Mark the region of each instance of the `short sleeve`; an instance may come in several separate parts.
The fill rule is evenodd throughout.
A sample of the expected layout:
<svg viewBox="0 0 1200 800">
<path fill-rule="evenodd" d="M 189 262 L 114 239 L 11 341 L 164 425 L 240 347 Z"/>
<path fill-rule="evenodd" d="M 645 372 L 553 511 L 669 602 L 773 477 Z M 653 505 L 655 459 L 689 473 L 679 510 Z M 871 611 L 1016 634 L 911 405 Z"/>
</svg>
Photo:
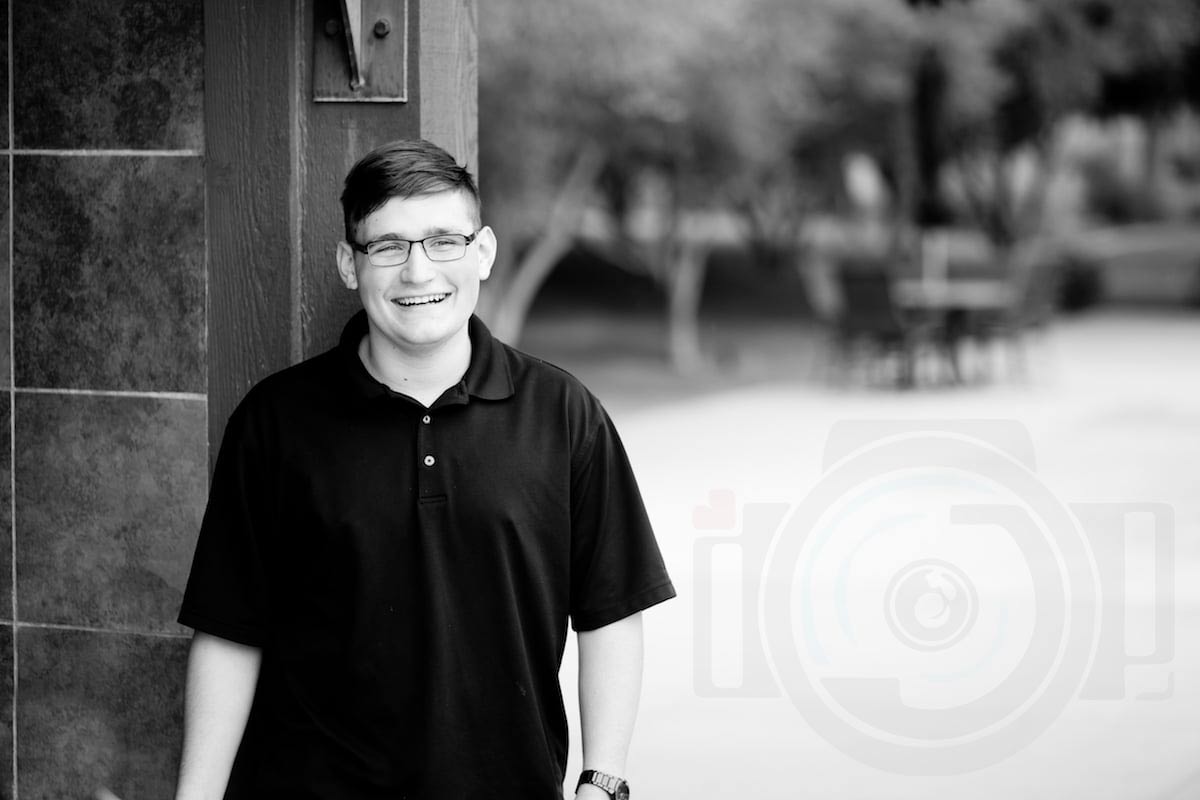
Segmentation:
<svg viewBox="0 0 1200 800">
<path fill-rule="evenodd" d="M 578 632 L 599 628 L 675 596 L 675 591 L 668 575 L 626 452 L 610 419 L 601 411 L 599 424 L 573 469 L 571 488 L 571 513 L 572 517 L 570 603 L 572 625 Z"/>
<path fill-rule="evenodd" d="M 267 519 L 261 510 L 264 505 L 263 466 L 249 423 L 244 402 L 231 417 L 225 432 L 212 478 L 208 500 L 178 621 L 197 630 L 247 645 L 262 646 L 265 640 L 266 596 L 259 546 Z"/>
</svg>

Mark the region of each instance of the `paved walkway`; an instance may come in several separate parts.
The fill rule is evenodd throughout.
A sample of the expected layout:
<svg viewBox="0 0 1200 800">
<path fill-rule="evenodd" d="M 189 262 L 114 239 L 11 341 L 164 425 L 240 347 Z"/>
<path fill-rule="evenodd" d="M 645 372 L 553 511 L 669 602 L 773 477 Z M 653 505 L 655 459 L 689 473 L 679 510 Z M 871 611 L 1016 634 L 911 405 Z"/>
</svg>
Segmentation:
<svg viewBox="0 0 1200 800">
<path fill-rule="evenodd" d="M 681 597 L 646 614 L 648 657 L 641 715 L 629 771 L 638 796 L 654 798 L 1060 798 L 1178 800 L 1200 794 L 1200 321 L 1196 312 L 1100 312 L 1061 321 L 1033 347 L 1029 382 L 903 393 L 873 389 L 833 390 L 796 379 L 703 391 L 683 400 L 657 383 L 652 403 L 640 402 L 636 380 L 570 363 L 610 405 L 626 441 Z M 832 432 L 858 420 L 920 420 L 925 430 L 950 430 L 968 454 L 951 465 L 922 463 L 938 444 L 900 438 L 894 463 L 874 449 L 832 445 L 845 459 L 827 472 L 821 464 Z M 1066 510 L 1072 503 L 1141 503 L 1126 520 L 1124 542 L 1100 520 L 1087 522 L 1095 541 L 1079 533 Z M 767 595 L 746 587 L 762 570 L 741 570 L 756 532 L 772 543 Z M 768 499 L 791 504 L 778 525 L 760 521 L 744 505 Z M 1108 647 L 1118 621 L 1128 625 L 1118 649 L 1093 651 L 1097 608 Z M 1176 577 L 1173 597 L 1155 596 L 1155 556 Z M 973 524 L 948 518 L 953 505 L 993 508 Z M 1127 566 L 1129 578 L 1119 598 L 1105 572 L 1114 559 Z M 1022 508 L 1035 525 L 1032 538 L 995 508 Z M 1156 651 L 1167 663 L 1124 666 L 1122 654 Z M 1155 531 L 1169 535 L 1173 513 L 1173 553 L 1155 550 Z M 744 661 L 742 651 L 766 651 L 753 636 L 767 635 L 771 657 Z M 960 427 L 972 419 L 1004 422 L 985 433 Z M 564 685 L 573 692 L 573 645 L 564 668 Z M 1155 625 L 1173 612 L 1175 624 L 1156 636 Z M 745 686 L 721 698 L 716 687 Z M 579 768 L 575 740 L 569 775 Z M 822 493 L 837 472 L 838 491 Z M 742 616 L 762 598 L 761 614 Z"/>
</svg>

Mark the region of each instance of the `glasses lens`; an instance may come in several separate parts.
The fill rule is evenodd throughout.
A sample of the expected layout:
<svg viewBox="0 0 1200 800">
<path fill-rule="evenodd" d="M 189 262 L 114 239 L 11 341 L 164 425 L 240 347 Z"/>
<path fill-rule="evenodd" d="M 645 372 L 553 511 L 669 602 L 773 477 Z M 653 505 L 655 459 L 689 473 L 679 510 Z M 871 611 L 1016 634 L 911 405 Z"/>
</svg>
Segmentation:
<svg viewBox="0 0 1200 800">
<path fill-rule="evenodd" d="M 371 263 L 377 266 L 393 266 L 402 264 L 408 258 L 410 247 L 409 243 L 405 241 L 398 241 L 384 240 L 371 243 L 367 247 L 367 253 Z"/>
<path fill-rule="evenodd" d="M 456 260 L 464 255 L 467 244 L 467 237 L 457 234 L 444 234 L 425 239 L 422 244 L 427 255 L 431 260 L 439 261 Z"/>
</svg>

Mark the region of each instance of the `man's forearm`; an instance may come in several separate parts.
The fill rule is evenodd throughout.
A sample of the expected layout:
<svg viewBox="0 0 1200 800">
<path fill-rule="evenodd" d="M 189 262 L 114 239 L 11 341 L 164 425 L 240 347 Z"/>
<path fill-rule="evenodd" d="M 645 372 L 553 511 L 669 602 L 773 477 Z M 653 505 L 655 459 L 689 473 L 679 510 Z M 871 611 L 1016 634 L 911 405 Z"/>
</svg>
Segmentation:
<svg viewBox="0 0 1200 800">
<path fill-rule="evenodd" d="M 643 662 L 642 620 L 638 613 L 599 629 L 578 633 L 579 661 L 579 699 L 582 733 L 583 767 L 623 777 L 625 773 L 626 759 L 639 704 Z"/>
<path fill-rule="evenodd" d="M 188 661 L 183 749 L 176 800 L 220 800 L 224 794 L 232 766 L 248 717 L 261 664 L 261 650 L 236 643 L 197 631 L 193 638 Z"/>
</svg>

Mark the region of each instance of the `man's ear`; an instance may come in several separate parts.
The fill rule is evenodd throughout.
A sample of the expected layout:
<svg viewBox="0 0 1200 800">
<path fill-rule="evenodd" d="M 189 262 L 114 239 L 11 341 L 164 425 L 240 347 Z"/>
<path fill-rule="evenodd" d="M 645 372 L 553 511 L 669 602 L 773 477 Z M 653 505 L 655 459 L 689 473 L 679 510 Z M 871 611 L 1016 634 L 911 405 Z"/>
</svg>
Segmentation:
<svg viewBox="0 0 1200 800">
<path fill-rule="evenodd" d="M 347 289 L 356 290 L 358 286 L 356 267 L 354 252 L 346 241 L 340 241 L 337 246 L 336 251 L 337 268 L 343 283 Z"/>
<path fill-rule="evenodd" d="M 483 226 L 477 236 L 479 264 L 479 280 L 486 280 L 489 276 L 497 254 L 497 243 L 495 235 L 490 226 Z"/>
</svg>

